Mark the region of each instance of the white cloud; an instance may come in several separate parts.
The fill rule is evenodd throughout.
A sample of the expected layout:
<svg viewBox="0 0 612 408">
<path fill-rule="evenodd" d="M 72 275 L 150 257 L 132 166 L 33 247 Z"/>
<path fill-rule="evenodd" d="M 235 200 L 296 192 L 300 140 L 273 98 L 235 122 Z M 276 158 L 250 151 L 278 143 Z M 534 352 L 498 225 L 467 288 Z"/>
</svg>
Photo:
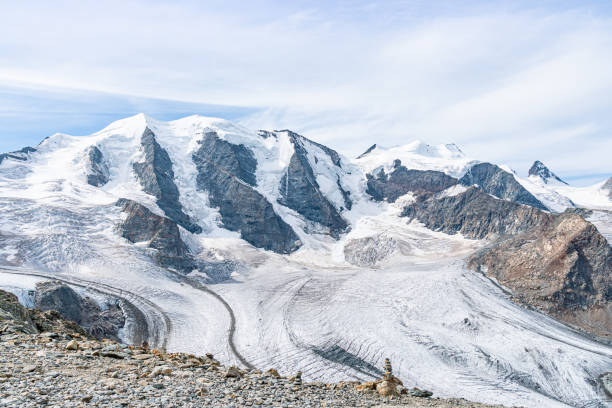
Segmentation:
<svg viewBox="0 0 612 408">
<path fill-rule="evenodd" d="M 478 158 L 508 163 L 521 172 L 536 158 L 544 161 L 560 174 L 574 175 L 583 172 L 609 172 L 612 123 L 607 104 L 612 87 L 612 20 L 606 12 L 598 15 L 586 6 L 572 10 L 469 6 L 461 8 L 448 3 L 437 11 L 421 2 L 386 4 L 345 4 L 341 7 L 280 5 L 260 2 L 226 5 L 218 3 L 203 9 L 198 3 L 133 2 L 43 2 L 31 7 L 5 5 L 0 16 L 0 78 L 179 100 L 270 108 L 244 122 L 257 127 L 290 127 L 353 155 L 375 142 L 385 145 L 399 144 L 417 138 L 433 143 L 453 141 Z"/>
</svg>

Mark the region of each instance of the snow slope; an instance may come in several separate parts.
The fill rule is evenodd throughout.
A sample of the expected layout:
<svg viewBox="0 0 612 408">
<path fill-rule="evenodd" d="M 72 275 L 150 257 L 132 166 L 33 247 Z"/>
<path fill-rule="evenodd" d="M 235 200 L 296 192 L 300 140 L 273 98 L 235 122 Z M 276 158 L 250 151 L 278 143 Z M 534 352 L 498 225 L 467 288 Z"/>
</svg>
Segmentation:
<svg viewBox="0 0 612 408">
<path fill-rule="evenodd" d="M 275 367 L 286 374 L 301 369 L 306 380 L 366 379 L 379 375 L 384 357 L 391 357 L 395 371 L 406 385 L 428 388 L 437 395 L 535 407 L 578 406 L 605 406 L 594 382 L 600 374 L 612 370 L 612 350 L 539 313 L 515 305 L 502 287 L 466 269 L 463 258 L 487 243 L 438 233 L 399 217 L 403 205 L 412 199 L 409 193 L 392 204 L 372 202 L 365 192 L 365 174 L 392 164 L 396 158 L 409 168 L 440 170 L 459 178 L 475 161 L 465 157 L 455 145 L 429 146 L 419 142 L 392 149 L 377 148 L 354 162 L 341 156 L 342 167 L 337 167 L 318 145 L 305 141 L 309 160 L 323 195 L 338 209 L 345 204 L 336 181 L 351 194 L 352 210 L 341 210 L 352 229 L 337 240 L 325 234 L 303 232 L 306 221 L 294 211 L 279 204 L 279 183 L 295 150 L 286 131 L 259 133 L 221 119 L 193 116 L 166 123 L 141 114 L 115 123 L 92 135 L 79 137 L 57 134 L 43 141 L 27 162 L 4 160 L 0 167 L 0 265 L 21 266 L 48 276 L 77 278 L 124 290 L 154 303 L 170 320 L 167 349 L 201 354 L 209 351 L 226 364 L 241 363 L 227 342 L 231 319 L 224 305 L 216 298 L 153 262 L 150 249 L 130 243 L 119 236 L 114 228 L 124 216 L 114 204 L 121 196 L 138 201 L 162 216 L 154 197 L 144 193 L 132 170 L 132 164 L 144 160 L 139 137 L 148 126 L 171 158 L 183 209 L 204 231 L 197 235 L 181 229 L 181 236 L 199 256 L 231 260 L 237 266 L 231 281 L 207 286 L 225 299 L 236 315 L 235 342 L 240 354 L 258 368 Z M 256 189 L 269 200 L 278 214 L 295 229 L 304 244 L 300 250 L 288 256 L 257 249 L 221 227 L 217 209 L 209 207 L 207 194 L 196 188 L 196 169 L 191 156 L 207 131 L 215 131 L 222 139 L 251 148 L 257 160 Z M 86 184 L 86 151 L 91 146 L 99 147 L 110 173 L 110 181 L 100 188 Z M 368 238 L 375 263 L 363 267 L 347 261 L 350 244 Z M 597 203 L 598 192 L 554 186 L 554 192 L 577 202 Z M 32 288 L 37 279 L 16 279 L 0 273 L 0 284 L 18 292 Z M 462 188 L 453 188 L 440 194 L 454 195 Z M 553 193 L 549 201 L 561 200 Z"/>
</svg>

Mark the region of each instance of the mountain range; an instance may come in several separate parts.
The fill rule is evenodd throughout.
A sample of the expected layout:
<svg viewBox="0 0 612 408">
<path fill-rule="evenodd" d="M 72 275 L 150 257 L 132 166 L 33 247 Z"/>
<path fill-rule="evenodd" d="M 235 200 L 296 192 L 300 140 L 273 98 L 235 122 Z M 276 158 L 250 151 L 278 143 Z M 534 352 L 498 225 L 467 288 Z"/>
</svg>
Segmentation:
<svg viewBox="0 0 612 408">
<path fill-rule="evenodd" d="M 507 166 L 469 158 L 454 144 L 432 146 L 419 141 L 387 149 L 376 144 L 354 159 L 290 130 L 252 130 L 222 119 L 193 116 L 165 123 L 142 114 L 118 121 L 89 136 L 52 135 L 38 145 L 0 155 L 0 287 L 16 293 L 23 304 L 36 304 L 36 287 L 49 280 L 60 282 L 98 302 L 96 314 L 113 304 L 124 304 L 125 325 L 113 335 L 129 343 L 145 338 L 154 346 L 197 354 L 211 351 L 222 363 L 301 370 L 307 380 L 364 380 L 377 376 L 385 356 L 393 359 L 395 371 L 412 383 L 443 396 L 459 396 L 484 402 L 539 406 L 605 406 L 605 389 L 599 378 L 612 370 L 612 178 L 590 187 L 572 187 L 536 160 L 524 179 Z"/>
</svg>

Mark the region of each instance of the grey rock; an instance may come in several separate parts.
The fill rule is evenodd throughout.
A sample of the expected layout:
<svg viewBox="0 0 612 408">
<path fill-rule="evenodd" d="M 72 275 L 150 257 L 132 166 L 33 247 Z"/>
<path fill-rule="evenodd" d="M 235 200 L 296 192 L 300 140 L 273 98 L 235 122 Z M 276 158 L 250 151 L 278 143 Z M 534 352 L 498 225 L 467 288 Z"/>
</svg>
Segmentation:
<svg viewBox="0 0 612 408">
<path fill-rule="evenodd" d="M 362 158 L 366 156 L 371 152 L 377 147 L 377 144 L 373 144 L 373 145 L 368 148 L 368 149 L 358 156 L 357 155 L 357 159 Z"/>
<path fill-rule="evenodd" d="M 121 308 L 116 304 L 107 305 L 106 309 L 102 310 L 94 301 L 87 297 L 82 297 L 71 288 L 65 284 L 55 281 L 45 281 L 36 284 L 35 305 L 38 309 L 45 311 L 53 310 L 59 312 L 62 317 L 72 321 L 80 325 L 91 335 L 98 338 L 112 338 L 117 339 L 119 330 L 125 325 L 125 317 Z"/>
<path fill-rule="evenodd" d="M 543 204 L 528 191 L 515 179 L 513 175 L 490 163 L 480 163 L 471 167 L 468 171 L 459 181 L 462 185 L 469 186 L 476 185 L 485 192 L 493 195 L 501 199 L 513 201 L 520 204 L 523 204 L 546 211 L 548 208 Z"/>
<path fill-rule="evenodd" d="M 401 196 L 409 192 L 413 192 L 417 194 L 437 193 L 457 184 L 458 180 L 442 172 L 427 170 L 428 171 L 409 169 L 401 165 L 400 161 L 396 159 L 393 170 L 388 176 L 382 169 L 375 175 L 367 174 L 367 188 L 366 192 L 377 201 L 383 201 L 394 202 Z"/>
<path fill-rule="evenodd" d="M 573 325 L 598 335 L 610 337 L 612 330 L 612 249 L 606 240 L 593 225 L 577 214 L 568 212 L 547 217 L 539 224 L 521 234 L 499 241 L 471 256 L 468 262 L 471 267 L 494 277 L 502 284 L 512 289 L 514 297 L 522 303 L 528 304 Z"/>
<path fill-rule="evenodd" d="M 141 138 L 141 143 L 145 156 L 144 162 L 140 163 L 134 163 L 133 167 L 136 174 L 144 191 L 156 197 L 158 206 L 163 210 L 166 216 L 187 230 L 193 233 L 200 233 L 203 229 L 191 221 L 189 216 L 183 212 L 182 206 L 179 200 L 179 192 L 177 187 L 174 182 L 174 173 L 171 159 L 166 151 L 157 143 L 154 133 L 148 128 L 146 128 Z"/>
<path fill-rule="evenodd" d="M 567 183 L 552 172 L 540 161 L 536 160 L 533 164 L 529 170 L 528 175 L 531 176 L 536 176 L 541 178 L 545 184 L 551 180 L 555 180 L 559 182 L 567 185 Z"/>
<path fill-rule="evenodd" d="M 30 154 L 35 152 L 38 150 L 29 146 L 13 152 L 0 154 L 0 164 L 6 159 L 11 159 L 19 161 L 26 161 L 30 158 Z"/>
<path fill-rule="evenodd" d="M 422 222 L 430 229 L 451 234 L 460 233 L 469 238 L 482 239 L 516 234 L 527 230 L 534 226 L 539 224 L 548 219 L 550 215 L 535 208 L 495 198 L 475 187 L 470 187 L 464 192 L 457 195 L 439 198 L 432 197 L 424 200 L 415 202 L 404 208 L 401 215 Z"/>
<path fill-rule="evenodd" d="M 104 161 L 103 155 L 97 146 L 92 146 L 88 149 L 87 156 L 87 161 L 88 171 L 86 176 L 87 178 L 87 183 L 93 186 L 99 187 L 104 185 L 108 182 L 109 178 L 109 171 L 108 167 Z"/>
<path fill-rule="evenodd" d="M 328 228 L 332 236 L 337 237 L 348 229 L 348 223 L 342 217 L 338 211 L 321 192 L 307 155 L 305 144 L 309 143 L 322 149 L 331 159 L 334 165 L 341 167 L 340 158 L 336 152 L 290 131 L 286 131 L 289 136 L 290 140 L 294 146 L 294 153 L 291 158 L 286 173 L 280 181 L 279 190 L 280 194 L 279 203 L 294 210 L 309 220 L 315 222 Z M 350 209 L 352 205 L 349 192 L 343 189 L 339 179 L 337 185 L 344 199 L 345 208 Z"/>
<path fill-rule="evenodd" d="M 195 268 L 194 262 L 190 255 L 188 248 L 181 238 L 179 229 L 176 223 L 169 218 L 157 215 L 141 204 L 132 200 L 126 199 L 121 199 L 115 204 L 123 209 L 127 216 L 118 227 L 120 234 L 132 243 L 143 242 L 148 242 L 148 247 L 157 250 L 157 261 L 162 265 L 185 271 Z"/>
<path fill-rule="evenodd" d="M 280 253 L 291 253 L 298 249 L 301 244 L 298 237 L 293 230 L 274 210 L 270 202 L 252 187 L 256 184 L 255 174 L 256 163 L 253 153 L 243 145 L 235 145 L 219 138 L 215 132 L 207 132 L 200 144 L 200 148 L 194 153 L 192 158 L 198 170 L 197 181 L 198 188 L 209 193 L 210 206 L 218 207 L 224 227 L 233 231 L 239 231 L 243 239 L 255 246 Z"/>
</svg>

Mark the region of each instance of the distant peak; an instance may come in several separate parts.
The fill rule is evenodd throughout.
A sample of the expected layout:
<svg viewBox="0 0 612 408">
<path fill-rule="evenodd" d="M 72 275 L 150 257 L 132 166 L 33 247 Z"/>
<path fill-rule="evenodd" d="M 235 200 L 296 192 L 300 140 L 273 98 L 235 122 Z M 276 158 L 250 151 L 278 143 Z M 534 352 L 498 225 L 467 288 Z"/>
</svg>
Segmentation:
<svg viewBox="0 0 612 408">
<path fill-rule="evenodd" d="M 378 145 L 374 144 L 373 145 L 369 147 L 366 151 L 361 154 L 362 155 L 357 156 L 357 159 L 359 159 L 367 155 L 374 150 L 377 146 Z"/>
<path fill-rule="evenodd" d="M 533 164 L 529 170 L 528 175 L 530 176 L 539 177 L 543 182 L 547 184 L 552 181 L 557 182 L 564 184 L 568 184 L 549 170 L 549 168 L 540 161 L 536 160 Z"/>
</svg>

